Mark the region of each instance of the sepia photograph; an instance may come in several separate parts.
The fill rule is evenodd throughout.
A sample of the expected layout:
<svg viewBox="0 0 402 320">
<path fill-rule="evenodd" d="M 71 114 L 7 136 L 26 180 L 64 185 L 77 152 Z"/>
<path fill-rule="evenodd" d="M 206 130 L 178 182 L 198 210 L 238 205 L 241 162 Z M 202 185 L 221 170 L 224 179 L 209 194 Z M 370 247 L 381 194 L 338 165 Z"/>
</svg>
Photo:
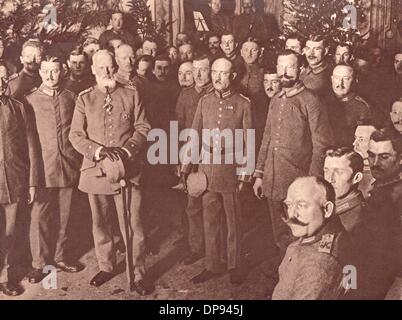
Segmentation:
<svg viewBox="0 0 402 320">
<path fill-rule="evenodd" d="M 250 302 L 263 301 L 268 308 L 271 300 L 402 300 L 402 0 L 0 0 L 0 301 L 65 300 L 140 301 L 151 312 L 145 319 L 252 319 Z"/>
</svg>

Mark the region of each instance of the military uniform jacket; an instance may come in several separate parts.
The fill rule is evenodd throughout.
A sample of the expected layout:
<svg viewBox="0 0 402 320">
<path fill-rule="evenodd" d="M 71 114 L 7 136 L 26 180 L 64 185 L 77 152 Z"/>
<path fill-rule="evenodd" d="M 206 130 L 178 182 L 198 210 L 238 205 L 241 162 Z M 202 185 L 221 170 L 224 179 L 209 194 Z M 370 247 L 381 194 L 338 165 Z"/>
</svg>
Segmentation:
<svg viewBox="0 0 402 320">
<path fill-rule="evenodd" d="M 68 138 L 75 105 L 76 95 L 72 92 L 64 88 L 56 89 L 51 89 L 41 85 L 38 89 L 34 89 L 25 96 L 25 102 L 29 112 L 31 113 L 35 129 L 35 137 L 39 145 L 40 150 L 38 163 L 39 181 L 39 186 L 48 188 L 67 187 L 71 187 L 77 185 L 82 157 L 72 146 Z"/>
<path fill-rule="evenodd" d="M 300 75 L 300 80 L 304 83 L 305 87 L 311 90 L 321 98 L 326 99 L 330 93 L 332 95 L 331 75 L 332 69 L 329 63 L 324 60 L 321 65 L 313 69 L 309 66 L 302 71 Z"/>
<path fill-rule="evenodd" d="M 338 259 L 338 246 L 342 236 L 343 230 L 342 226 L 338 218 L 334 217 L 315 235 L 311 237 L 299 239 L 289 245 L 284 258 L 279 268 L 279 281 L 274 290 L 272 300 L 333 300 L 341 298 L 344 291 L 342 285 L 343 271 L 343 265 Z"/>
<path fill-rule="evenodd" d="M 233 24 L 233 31 L 237 38 L 239 43 L 242 43 L 247 40 L 248 37 L 252 37 L 257 39 L 261 41 L 265 41 L 268 35 L 266 26 L 263 18 L 260 14 L 252 12 L 254 13 L 248 14 L 244 13 L 234 17 Z"/>
<path fill-rule="evenodd" d="M 334 132 L 337 145 L 342 146 L 347 146 L 352 147 L 354 140 L 354 134 L 357 126 L 366 123 L 371 123 L 373 118 L 372 109 L 366 101 L 355 93 L 352 92 L 342 99 L 336 99 L 335 106 L 331 106 L 330 118 Z"/>
<path fill-rule="evenodd" d="M 32 121 L 30 121 L 22 103 L 9 97 L 3 96 L 0 100 L 0 168 L 1 172 L 0 177 L 0 204 L 7 204 L 14 203 L 25 196 L 29 186 L 37 186 L 38 180 L 37 162 L 38 158 L 38 150 L 34 138 Z"/>
<path fill-rule="evenodd" d="M 94 85 L 95 81 L 93 77 L 91 76 L 87 76 L 81 79 L 73 79 L 70 77 L 64 81 L 63 87 L 68 90 L 71 91 L 77 95 L 81 92 L 85 90 Z"/>
<path fill-rule="evenodd" d="M 357 273 L 356 288 L 347 290 L 344 298 L 352 300 L 359 299 L 365 300 L 376 299 L 383 299 L 392 283 L 396 274 L 396 259 L 397 243 L 392 235 L 392 230 L 385 220 L 382 213 L 374 208 L 370 207 L 365 201 L 360 191 L 354 190 L 341 200 L 337 200 L 335 206 L 336 212 L 347 232 L 339 246 L 339 259 L 345 265 L 351 265 L 355 267 Z"/>
<path fill-rule="evenodd" d="M 301 82 L 292 89 L 282 91 L 271 99 L 262 142 L 258 157 L 255 176 L 263 179 L 263 191 L 268 199 L 281 201 L 285 198 L 289 185 L 298 177 L 308 175 L 323 175 L 323 166 L 325 154 L 325 149 L 333 144 L 333 136 L 325 106 L 320 101 L 311 91 L 306 88 Z"/>
<path fill-rule="evenodd" d="M 191 128 L 194 118 L 195 113 L 198 105 L 199 99 L 206 94 L 213 92 L 213 87 L 210 83 L 202 88 L 198 89 L 194 86 L 187 88 L 183 88 L 180 93 L 177 103 L 176 108 L 176 114 L 179 126 L 179 130 L 185 129 L 187 128 Z"/>
<path fill-rule="evenodd" d="M 119 147 L 127 149 L 131 155 L 131 159 L 125 164 L 126 176 L 132 183 L 138 183 L 140 176 L 143 159 L 143 151 L 150 126 L 145 116 L 143 105 L 135 88 L 124 87 L 119 84 L 110 92 L 111 101 L 107 103 L 106 94 L 98 85 L 82 92 L 77 99 L 69 137 L 74 148 L 84 156 L 81 172 L 79 187 L 82 191 L 93 194 L 111 194 L 115 193 L 106 179 L 100 163 L 95 158 L 96 150 L 101 147 Z"/>
<path fill-rule="evenodd" d="M 8 85 L 8 89 L 6 94 L 14 98 L 22 100 L 25 94 L 32 90 L 34 88 L 38 88 L 42 82 L 39 74 L 35 75 L 31 75 L 23 70 L 16 74 L 12 75 L 9 79 Z"/>
<path fill-rule="evenodd" d="M 198 168 L 207 175 L 208 190 L 214 192 L 235 192 L 239 181 L 248 181 L 252 173 L 243 172 L 237 175 L 236 169 L 243 166 L 236 163 L 236 157 L 233 151 L 239 152 L 240 159 L 247 155 L 247 129 L 253 128 L 250 100 L 240 94 L 236 93 L 230 88 L 224 92 L 219 92 L 215 91 L 202 97 L 199 101 L 192 128 L 197 131 L 199 140 L 191 139 L 191 143 L 196 143 L 201 145 L 201 163 Z M 227 146 L 225 139 L 221 138 L 221 132 L 226 129 L 230 130 L 235 138 L 235 129 L 243 129 L 244 150 L 237 150 L 233 145 L 233 141 L 229 141 Z M 202 138 L 202 129 L 207 129 L 214 134 L 210 139 Z M 221 154 L 221 164 L 213 164 L 213 158 L 215 152 Z M 229 156 L 233 156 L 233 164 L 225 164 L 225 153 Z M 191 171 L 191 165 L 183 165 L 181 171 L 188 173 Z"/>
</svg>

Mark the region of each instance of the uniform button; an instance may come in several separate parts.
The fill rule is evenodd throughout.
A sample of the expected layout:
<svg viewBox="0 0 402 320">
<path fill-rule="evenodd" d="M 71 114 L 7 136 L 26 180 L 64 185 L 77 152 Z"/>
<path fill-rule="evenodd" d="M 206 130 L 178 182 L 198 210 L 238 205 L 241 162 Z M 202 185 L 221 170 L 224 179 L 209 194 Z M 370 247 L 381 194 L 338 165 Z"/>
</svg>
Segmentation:
<svg viewBox="0 0 402 320">
<path fill-rule="evenodd" d="M 218 117 L 221 118 L 222 116 L 223 115 L 219 114 Z"/>
<path fill-rule="evenodd" d="M 92 145 L 88 145 L 90 146 L 87 148 L 92 149 Z"/>
<path fill-rule="evenodd" d="M 220 106 L 219 111 L 222 111 L 222 108 Z"/>
<path fill-rule="evenodd" d="M 279 118 L 278 121 L 281 121 L 283 119 Z"/>
<path fill-rule="evenodd" d="M 222 121 L 217 121 L 218 126 L 221 122 Z M 218 127 L 217 129 L 219 129 Z"/>
<path fill-rule="evenodd" d="M 134 147 L 136 145 L 132 144 L 131 143 L 131 147 Z"/>
<path fill-rule="evenodd" d="M 114 120 L 110 119 L 109 118 L 109 122 L 112 122 Z"/>
<path fill-rule="evenodd" d="M 113 127 L 113 125 L 110 125 L 109 128 L 112 129 Z"/>
<path fill-rule="evenodd" d="M 275 147 L 274 150 L 277 151 L 278 149 L 279 148 Z"/>
<path fill-rule="evenodd" d="M 278 129 L 280 129 L 280 126 L 278 126 Z"/>
<path fill-rule="evenodd" d="M 112 140 L 108 143 L 113 144 L 114 142 L 114 140 Z"/>
<path fill-rule="evenodd" d="M 220 102 L 221 106 L 223 103 L 221 100 Z"/>
</svg>

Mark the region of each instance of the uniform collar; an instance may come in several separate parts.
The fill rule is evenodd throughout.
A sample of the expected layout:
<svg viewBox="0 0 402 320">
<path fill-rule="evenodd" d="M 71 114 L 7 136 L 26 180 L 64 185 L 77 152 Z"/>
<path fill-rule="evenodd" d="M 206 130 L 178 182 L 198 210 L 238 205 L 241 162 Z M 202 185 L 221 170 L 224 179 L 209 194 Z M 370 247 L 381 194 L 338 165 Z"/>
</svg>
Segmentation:
<svg viewBox="0 0 402 320">
<path fill-rule="evenodd" d="M 341 199 L 336 200 L 335 207 L 335 214 L 340 215 L 346 212 L 351 210 L 364 202 L 364 198 L 362 194 L 359 190 L 354 190 Z"/>
<path fill-rule="evenodd" d="M 316 65 L 313 69 L 311 66 L 308 66 L 306 69 L 307 74 L 308 74 L 312 73 L 316 75 L 321 73 L 325 71 L 329 66 L 329 65 L 325 58 L 317 67 Z"/>
<path fill-rule="evenodd" d="M 402 172 L 400 172 L 397 176 L 392 178 L 385 181 L 380 181 L 376 180 L 374 183 L 374 188 L 377 188 L 375 189 L 386 187 L 402 181 Z"/>
<path fill-rule="evenodd" d="M 223 99 L 224 99 L 228 98 L 234 94 L 233 90 L 230 87 L 222 91 L 215 90 L 215 94 L 218 98 Z"/>
<path fill-rule="evenodd" d="M 132 74 L 128 73 L 126 73 L 122 71 L 119 69 L 117 73 L 115 75 L 116 78 L 124 80 L 128 82 L 132 78 Z"/>
<path fill-rule="evenodd" d="M 61 91 L 60 87 L 52 88 L 50 88 L 42 84 L 39 88 L 40 91 L 49 96 L 53 97 L 57 96 L 60 92 Z"/>
<path fill-rule="evenodd" d="M 325 234 L 335 234 L 340 232 L 344 229 L 338 216 L 332 216 L 326 223 L 317 231 L 315 235 L 308 237 L 304 237 L 300 238 L 299 243 L 302 245 L 309 245 L 317 242 L 320 241 Z"/>
<path fill-rule="evenodd" d="M 195 91 L 200 94 L 203 93 L 210 92 L 212 88 L 212 85 L 210 81 L 209 83 L 208 83 L 202 87 L 194 86 Z"/>
<path fill-rule="evenodd" d="M 299 82 L 295 84 L 292 88 L 283 88 L 281 92 L 279 93 L 278 94 L 279 97 L 283 97 L 285 95 L 289 98 L 294 96 L 298 94 L 304 90 L 305 88 L 304 84 L 300 81 Z"/>
<path fill-rule="evenodd" d="M 245 67 L 247 71 L 256 71 L 260 69 L 260 67 L 258 63 L 259 62 L 256 62 L 252 64 L 246 64 L 245 62 Z"/>
<path fill-rule="evenodd" d="M 357 94 L 355 92 L 351 92 L 349 93 L 344 97 L 340 99 L 340 101 L 345 102 L 347 102 L 354 99 L 355 98 Z"/>
</svg>

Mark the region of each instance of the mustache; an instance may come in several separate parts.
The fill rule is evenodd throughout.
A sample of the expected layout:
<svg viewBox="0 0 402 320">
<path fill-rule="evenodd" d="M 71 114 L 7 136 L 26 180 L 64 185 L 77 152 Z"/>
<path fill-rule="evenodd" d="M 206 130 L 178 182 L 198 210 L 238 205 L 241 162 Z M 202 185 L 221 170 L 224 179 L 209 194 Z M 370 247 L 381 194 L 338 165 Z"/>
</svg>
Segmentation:
<svg viewBox="0 0 402 320">
<path fill-rule="evenodd" d="M 282 80 L 282 79 L 291 80 L 292 80 L 292 78 L 285 74 L 277 77 Z"/>
<path fill-rule="evenodd" d="M 308 225 L 308 224 L 301 221 L 295 217 L 288 218 L 288 219 L 283 217 L 282 219 L 286 224 L 291 225 L 296 225 L 304 227 Z"/>
<path fill-rule="evenodd" d="M 372 169 L 370 170 L 376 171 L 380 171 L 381 172 L 384 170 L 380 167 L 378 166 L 374 166 L 370 168 Z"/>
</svg>

